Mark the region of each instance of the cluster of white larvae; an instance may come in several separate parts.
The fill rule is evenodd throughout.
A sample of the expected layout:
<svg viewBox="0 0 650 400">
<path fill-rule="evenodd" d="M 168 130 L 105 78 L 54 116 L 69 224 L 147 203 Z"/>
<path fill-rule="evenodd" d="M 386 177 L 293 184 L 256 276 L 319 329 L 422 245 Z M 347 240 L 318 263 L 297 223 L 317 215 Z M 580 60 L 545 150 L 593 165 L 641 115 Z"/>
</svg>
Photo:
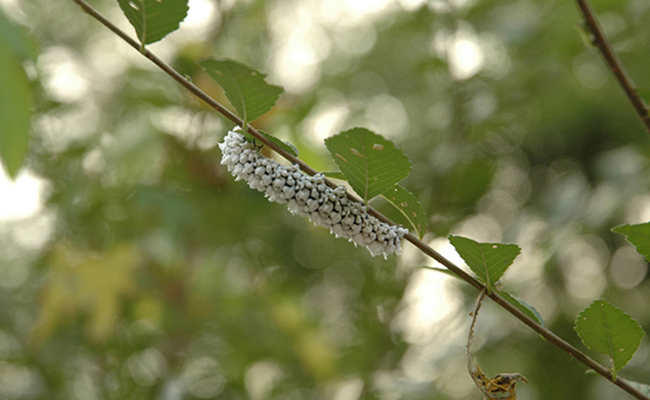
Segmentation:
<svg viewBox="0 0 650 400">
<path fill-rule="evenodd" d="M 297 165 L 285 166 L 263 156 L 255 145 L 244 138 L 238 127 L 227 135 L 219 146 L 222 152 L 221 164 L 226 165 L 236 180 L 244 179 L 251 188 L 265 193 L 270 202 L 287 203 L 290 212 L 303 216 L 308 216 L 315 225 L 327 227 L 338 237 L 346 238 L 357 245 L 366 246 L 373 256 L 382 254 L 386 257 L 393 253 L 401 254 L 401 238 L 409 231 L 403 227 L 387 224 L 368 214 L 365 205 L 348 199 L 345 187 L 339 186 L 333 189 L 326 184 L 322 174 L 310 176 L 302 172 Z"/>
</svg>

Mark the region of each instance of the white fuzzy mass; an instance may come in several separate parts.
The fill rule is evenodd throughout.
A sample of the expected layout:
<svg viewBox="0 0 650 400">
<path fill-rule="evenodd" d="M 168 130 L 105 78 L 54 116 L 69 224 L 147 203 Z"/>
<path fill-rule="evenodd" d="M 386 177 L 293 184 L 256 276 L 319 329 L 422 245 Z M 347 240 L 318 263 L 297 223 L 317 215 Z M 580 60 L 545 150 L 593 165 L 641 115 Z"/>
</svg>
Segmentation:
<svg viewBox="0 0 650 400">
<path fill-rule="evenodd" d="M 308 216 L 315 225 L 327 227 L 338 237 L 346 238 L 357 245 L 366 246 L 373 256 L 383 254 L 385 258 L 392 253 L 401 254 L 401 239 L 409 231 L 403 227 L 387 224 L 368 214 L 365 205 L 348 199 L 344 185 L 334 189 L 326 185 L 322 174 L 310 176 L 302 172 L 297 165 L 284 166 L 262 155 L 253 143 L 246 140 L 237 127 L 224 138 L 224 142 L 219 145 L 222 152 L 221 164 L 226 165 L 228 169 L 237 180 L 244 179 L 251 188 L 263 192 L 270 201 L 278 203 L 287 203 L 290 212 L 303 216 Z"/>
</svg>

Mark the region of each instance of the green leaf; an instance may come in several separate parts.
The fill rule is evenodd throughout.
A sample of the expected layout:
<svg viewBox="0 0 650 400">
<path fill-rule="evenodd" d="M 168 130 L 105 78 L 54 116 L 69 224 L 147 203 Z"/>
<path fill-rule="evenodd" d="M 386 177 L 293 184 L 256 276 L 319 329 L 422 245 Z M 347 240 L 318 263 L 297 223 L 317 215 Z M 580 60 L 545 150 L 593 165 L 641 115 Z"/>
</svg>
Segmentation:
<svg viewBox="0 0 650 400">
<path fill-rule="evenodd" d="M 429 266 L 422 266 L 419 268 L 431 270 L 459 279 L 460 279 L 460 277 L 448 269 Z"/>
<path fill-rule="evenodd" d="M 504 291 L 498 293 L 506 300 L 512 304 L 525 314 L 543 326 L 544 322 L 542 317 L 538 310 L 537 310 L 532 306 L 524 301 Z"/>
<path fill-rule="evenodd" d="M 628 314 L 610 304 L 604 300 L 596 300 L 576 317 L 574 329 L 585 345 L 589 348 L 608 355 L 612 363 L 612 373 L 615 381 L 617 372 L 621 370 L 630 360 L 638 348 L 644 335 L 642 327 Z"/>
<path fill-rule="evenodd" d="M 332 172 L 322 172 L 322 174 L 328 178 L 341 180 L 346 181 L 348 181 L 347 180 L 344 174 L 340 172 L 336 171 Z"/>
<path fill-rule="evenodd" d="M 646 102 L 650 101 L 650 89 L 645 88 L 643 87 L 639 87 L 637 88 L 637 92 Z"/>
<path fill-rule="evenodd" d="M 646 261 L 650 262 L 650 223 L 643 223 L 645 224 L 629 225 L 623 225 L 613 228 L 612 231 L 619 234 L 625 235 L 627 240 L 634 245 L 639 253 L 645 257 Z"/>
<path fill-rule="evenodd" d="M 629 384 L 643 394 L 647 396 L 650 396 L 650 385 L 646 384 L 644 384 L 632 381 L 628 381 Z"/>
<path fill-rule="evenodd" d="M 32 96 L 30 83 L 18 60 L 10 50 L 10 46 L 0 37 L 0 149 L 0 159 L 10 177 L 15 178 L 18 171 L 22 166 L 27 153 L 30 136 L 30 127 L 32 112 Z"/>
<path fill-rule="evenodd" d="M 517 245 L 513 244 L 489 243 L 479 243 L 467 238 L 453 235 L 448 238 L 459 254 L 479 279 L 486 284 L 488 291 L 492 289 L 494 284 L 498 281 L 519 254 L 521 250 Z"/>
<path fill-rule="evenodd" d="M 37 52 L 37 46 L 33 38 L 26 33 L 26 30 L 10 21 L 0 9 L 0 43 L 4 43 L 10 47 L 15 55 L 22 59 L 29 59 L 36 60 Z"/>
<path fill-rule="evenodd" d="M 325 139 L 326 145 L 332 157 L 356 193 L 360 195 L 366 203 L 374 197 L 386 191 L 403 179 L 407 177 L 411 169 L 411 164 L 408 158 L 388 140 L 364 128 L 354 128 Z"/>
<path fill-rule="evenodd" d="M 288 142 L 282 140 L 262 130 L 258 130 L 260 133 L 272 142 L 287 152 L 297 157 L 299 153 L 297 148 L 292 144 Z"/>
<path fill-rule="evenodd" d="M 428 224 L 427 216 L 421 204 L 415 196 L 406 189 L 399 185 L 395 185 L 387 191 L 381 194 L 385 199 L 404 215 L 404 216 L 418 233 L 419 238 L 422 239 L 426 231 Z"/>
<path fill-rule="evenodd" d="M 238 114 L 246 123 L 250 123 L 264 114 L 273 107 L 284 90 L 280 87 L 271 85 L 265 82 L 266 75 L 260 73 L 240 63 L 226 59 L 209 58 L 198 61 L 211 78 L 215 80 L 223 89 L 226 96 Z"/>
<path fill-rule="evenodd" d="M 178 29 L 180 22 L 184 20 L 188 11 L 188 0 L 117 0 L 120 7 L 131 24 L 135 29 L 138 39 L 143 46 L 160 40 L 170 33 Z"/>
</svg>

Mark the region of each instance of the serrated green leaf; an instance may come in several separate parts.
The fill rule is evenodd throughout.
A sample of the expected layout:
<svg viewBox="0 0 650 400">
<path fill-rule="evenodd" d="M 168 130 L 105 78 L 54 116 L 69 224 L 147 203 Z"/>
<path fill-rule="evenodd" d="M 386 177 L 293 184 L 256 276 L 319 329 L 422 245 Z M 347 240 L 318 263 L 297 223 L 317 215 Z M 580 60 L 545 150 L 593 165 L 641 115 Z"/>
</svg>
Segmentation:
<svg viewBox="0 0 650 400">
<path fill-rule="evenodd" d="M 10 50 L 10 46 L 0 36 L 0 150 L 0 159 L 10 177 L 14 178 L 23 164 L 28 148 L 30 136 L 30 128 L 32 112 L 32 95 L 29 81 L 19 61 Z"/>
<path fill-rule="evenodd" d="M 325 143 L 332 157 L 356 193 L 360 195 L 366 203 L 374 197 L 386 191 L 403 179 L 407 177 L 411 169 L 411 164 L 408 158 L 388 140 L 364 128 L 354 128 L 326 139 Z"/>
<path fill-rule="evenodd" d="M 280 87 L 265 83 L 265 75 L 233 60 L 209 58 L 201 60 L 199 64 L 205 69 L 206 73 L 222 87 L 226 96 L 238 114 L 246 123 L 250 123 L 270 110 L 275 104 L 284 90 Z"/>
<path fill-rule="evenodd" d="M 517 245 L 513 244 L 489 243 L 480 243 L 464 237 L 451 235 L 449 239 L 451 243 L 462 258 L 481 281 L 491 290 L 496 282 L 498 281 L 519 254 L 521 250 Z"/>
<path fill-rule="evenodd" d="M 585 345 L 589 348 L 608 355 L 613 364 L 611 370 L 615 381 L 616 375 L 630 360 L 638 348 L 644 335 L 642 327 L 628 314 L 610 304 L 604 300 L 596 300 L 576 317 L 574 329 Z"/>
<path fill-rule="evenodd" d="M 542 317 L 538 310 L 536 310 L 533 306 L 518 298 L 504 291 L 498 292 L 502 297 L 538 323 L 543 326 L 544 322 Z"/>
<path fill-rule="evenodd" d="M 282 140 L 264 131 L 260 130 L 257 131 L 261 133 L 261 134 L 281 148 L 287 152 L 297 157 L 299 153 L 297 148 L 292 144 L 288 142 Z"/>
<path fill-rule="evenodd" d="M 613 228 L 612 231 L 619 234 L 625 235 L 627 240 L 635 246 L 638 252 L 645 257 L 646 261 L 650 262 L 650 223 L 642 223 L 644 224 L 630 225 L 623 225 Z"/>
<path fill-rule="evenodd" d="M 399 185 L 395 185 L 381 195 L 403 215 L 417 232 L 420 239 L 425 235 L 428 224 L 427 216 L 421 204 L 415 196 L 406 189 Z"/>
<path fill-rule="evenodd" d="M 170 33 L 178 29 L 180 24 L 185 18 L 189 9 L 188 4 L 188 0 L 117 0 L 118 4 L 129 21 L 134 28 L 139 41 L 143 46 L 160 40 Z"/>
</svg>

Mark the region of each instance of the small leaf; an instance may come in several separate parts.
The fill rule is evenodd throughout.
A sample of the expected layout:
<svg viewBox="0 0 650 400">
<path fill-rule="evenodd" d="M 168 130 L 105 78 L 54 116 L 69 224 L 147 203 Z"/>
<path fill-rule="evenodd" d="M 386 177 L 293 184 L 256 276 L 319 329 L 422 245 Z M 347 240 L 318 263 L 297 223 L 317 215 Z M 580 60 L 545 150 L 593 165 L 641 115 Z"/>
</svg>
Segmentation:
<svg viewBox="0 0 650 400">
<path fill-rule="evenodd" d="M 504 291 L 498 292 L 504 299 L 512 304 L 525 314 L 534 320 L 538 323 L 543 326 L 544 322 L 542 317 L 538 310 L 524 301 Z"/>
<path fill-rule="evenodd" d="M 642 223 L 644 224 L 630 225 L 623 225 L 613 228 L 612 231 L 619 234 L 625 235 L 627 240 L 635 246 L 638 252 L 645 257 L 646 261 L 650 262 L 650 223 Z"/>
<path fill-rule="evenodd" d="M 646 102 L 650 101 L 650 89 L 643 87 L 639 87 L 637 88 L 637 92 Z"/>
<path fill-rule="evenodd" d="M 422 266 L 419 268 L 431 270 L 441 273 L 442 273 L 446 275 L 460 279 L 460 277 L 454 273 L 449 270 L 450 269 L 436 267 L 428 266 Z"/>
<path fill-rule="evenodd" d="M 258 129 L 257 131 L 263 136 L 287 152 L 297 157 L 298 157 L 298 151 L 296 147 L 292 144 L 288 142 L 282 140 L 264 131 Z M 244 130 L 237 126 L 233 130 L 240 134 L 241 134 L 250 142 L 255 142 L 256 138 L 248 132 Z"/>
<path fill-rule="evenodd" d="M 344 174 L 340 172 L 336 171 L 332 171 L 334 172 L 322 172 L 322 174 L 328 178 L 341 180 L 346 181 L 348 181 L 347 180 Z"/>
<path fill-rule="evenodd" d="M 294 156 L 298 157 L 299 152 L 297 148 L 292 144 L 288 142 L 282 140 L 262 130 L 258 130 L 261 134 L 281 148 Z"/>
<path fill-rule="evenodd" d="M 612 363 L 612 373 L 615 381 L 616 375 L 630 360 L 638 348 L 644 335 L 642 327 L 628 314 L 610 304 L 604 300 L 596 300 L 576 317 L 574 329 L 585 345 L 589 348 L 608 355 Z"/>
<path fill-rule="evenodd" d="M 226 96 L 238 114 L 246 123 L 250 123 L 264 114 L 273 107 L 284 90 L 280 87 L 271 85 L 265 82 L 266 75 L 260 73 L 240 63 L 226 59 L 207 58 L 198 62 L 205 69 L 206 73 L 222 87 Z"/>
<path fill-rule="evenodd" d="M 32 96 L 30 83 L 19 61 L 10 50 L 10 45 L 4 42 L 4 38 L 0 35 L 0 147 L 0 159 L 10 177 L 14 178 L 23 164 L 27 153 L 30 136 L 30 128 L 32 112 Z"/>
<path fill-rule="evenodd" d="M 142 46 L 158 41 L 179 28 L 180 22 L 184 20 L 188 11 L 188 0 L 117 0 L 118 4 L 133 27 L 135 28 L 137 36 Z"/>
<path fill-rule="evenodd" d="M 356 193 L 360 195 L 365 202 L 393 187 L 397 183 L 408 176 L 411 169 L 411 164 L 408 158 L 388 140 L 364 128 L 355 128 L 340 133 L 325 140 L 326 145 L 332 157 Z"/>
<path fill-rule="evenodd" d="M 643 394 L 647 396 L 650 396 L 650 385 L 646 384 L 644 384 L 632 381 L 628 381 L 629 384 Z"/>
<path fill-rule="evenodd" d="M 422 239 L 426 231 L 428 224 L 428 219 L 421 204 L 415 196 L 406 189 L 399 185 L 395 185 L 387 191 L 381 194 L 385 199 L 404 215 L 404 216 L 418 233 L 419 238 Z"/>
<path fill-rule="evenodd" d="M 479 243 L 467 238 L 453 235 L 449 237 L 451 243 L 462 258 L 481 281 L 485 283 L 490 291 L 494 285 L 501 277 L 514 260 L 519 254 L 521 250 L 517 245 L 513 244 L 489 243 Z"/>
</svg>

